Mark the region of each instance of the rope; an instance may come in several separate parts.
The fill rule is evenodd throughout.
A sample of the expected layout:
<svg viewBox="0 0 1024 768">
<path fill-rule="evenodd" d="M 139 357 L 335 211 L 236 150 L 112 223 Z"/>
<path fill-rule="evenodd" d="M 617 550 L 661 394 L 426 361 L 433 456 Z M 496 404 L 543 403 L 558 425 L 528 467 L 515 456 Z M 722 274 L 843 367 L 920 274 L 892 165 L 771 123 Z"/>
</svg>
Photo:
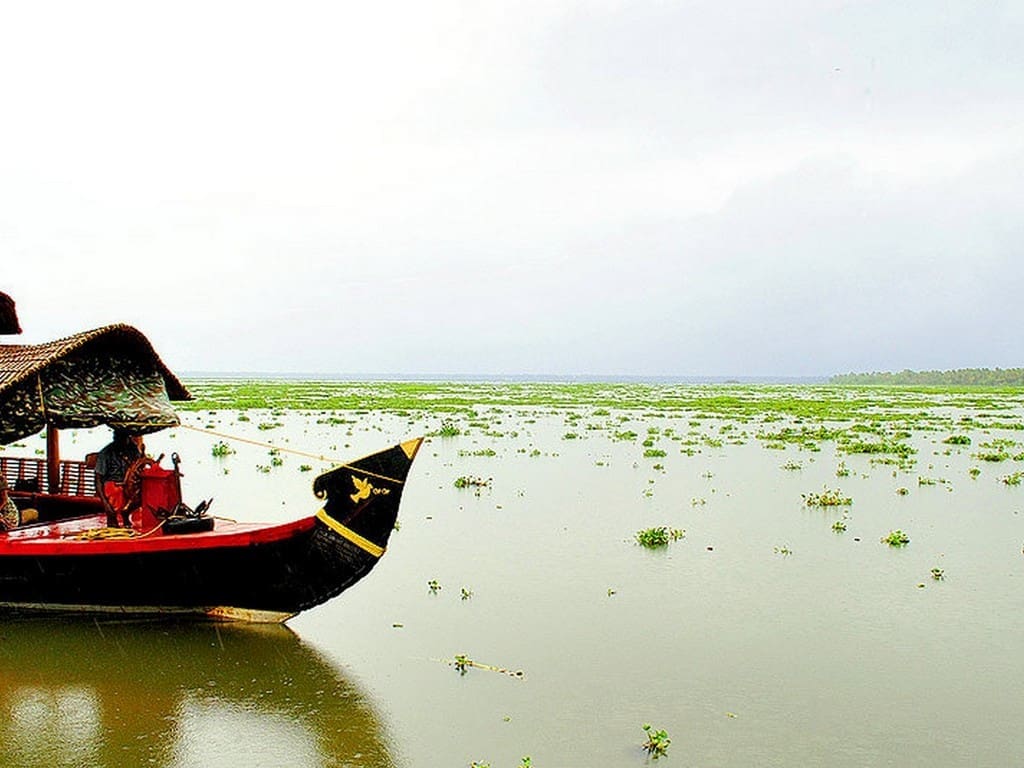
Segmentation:
<svg viewBox="0 0 1024 768">
<path fill-rule="evenodd" d="M 81 541 L 111 540 L 120 539 L 128 539 L 136 537 L 136 532 L 132 529 L 105 527 L 100 528 L 90 529 L 77 534 L 70 535 L 66 538 Z"/>
<path fill-rule="evenodd" d="M 336 465 L 344 464 L 343 461 L 322 455 L 314 454 L 259 441 L 219 432 L 186 424 L 181 424 L 181 427 L 189 430 L 256 446 L 326 462 Z"/>
<path fill-rule="evenodd" d="M 143 533 L 137 533 L 134 529 L 128 528 L 119 528 L 105 527 L 86 530 L 80 533 L 64 537 L 79 541 L 117 540 L 138 539 L 147 537 L 159 530 L 165 521 L 160 521 L 155 527 L 150 530 Z"/>
<path fill-rule="evenodd" d="M 193 426 L 181 423 L 181 427 L 197 432 L 269 449 L 329 463 L 336 467 L 341 467 L 352 470 L 360 474 L 393 483 L 402 484 L 402 481 L 361 468 L 357 469 L 353 467 L 348 463 L 342 460 L 283 447 L 272 444 L 232 435 L 208 429 Z"/>
</svg>

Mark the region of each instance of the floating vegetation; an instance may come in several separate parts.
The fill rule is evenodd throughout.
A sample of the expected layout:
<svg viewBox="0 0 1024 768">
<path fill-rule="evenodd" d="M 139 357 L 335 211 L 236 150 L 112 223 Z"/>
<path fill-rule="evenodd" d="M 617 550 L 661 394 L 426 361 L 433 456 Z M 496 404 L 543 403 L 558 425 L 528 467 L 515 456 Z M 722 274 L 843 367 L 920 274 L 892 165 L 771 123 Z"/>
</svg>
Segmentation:
<svg viewBox="0 0 1024 768">
<path fill-rule="evenodd" d="M 441 584 L 435 579 L 432 579 L 427 582 L 428 588 L 431 594 L 437 594 L 442 588 Z"/>
<path fill-rule="evenodd" d="M 789 556 L 793 554 L 793 550 L 788 547 L 788 545 L 784 545 L 780 547 L 777 546 L 773 548 L 774 553 L 784 556 Z"/>
<path fill-rule="evenodd" d="M 428 437 L 438 437 L 447 438 L 459 436 L 461 434 L 461 430 L 451 419 L 445 419 L 438 430 L 428 433 Z"/>
<path fill-rule="evenodd" d="M 644 451 L 643 457 L 648 458 L 661 458 L 666 457 L 667 453 L 663 450 L 651 448 L 649 448 Z"/>
<path fill-rule="evenodd" d="M 852 505 L 852 498 L 843 496 L 841 490 L 837 489 L 831 490 L 826 486 L 822 493 L 801 494 L 805 505 L 809 507 L 822 507 L 845 506 Z"/>
<path fill-rule="evenodd" d="M 945 579 L 945 574 L 943 569 L 936 567 L 931 569 L 931 578 L 936 581 L 940 581 Z"/>
<path fill-rule="evenodd" d="M 479 662 L 474 660 L 463 654 L 458 654 L 450 662 L 453 666 L 461 675 L 465 675 L 468 670 L 472 668 L 495 672 L 518 679 L 524 679 L 524 672 L 521 670 L 513 670 Z"/>
<path fill-rule="evenodd" d="M 832 530 L 837 533 L 842 533 L 847 530 L 847 526 L 844 520 L 836 520 L 832 525 Z"/>
<path fill-rule="evenodd" d="M 229 445 L 225 442 L 219 441 L 214 444 L 211 450 L 211 455 L 218 458 L 223 458 L 237 452 Z"/>
<path fill-rule="evenodd" d="M 916 453 L 916 449 L 905 443 L 893 440 L 883 440 L 876 442 L 857 440 L 841 443 L 839 448 L 848 454 L 891 454 L 902 458 L 906 458 Z"/>
<path fill-rule="evenodd" d="M 1004 461 L 1010 458 L 1010 454 L 1008 452 L 1001 450 L 989 451 L 980 453 L 972 454 L 972 458 L 982 461 L 996 463 Z"/>
<path fill-rule="evenodd" d="M 941 441 L 945 444 L 956 445 L 971 445 L 971 437 L 964 435 L 952 435 Z"/>
<path fill-rule="evenodd" d="M 982 443 L 979 446 L 982 450 L 972 455 L 972 457 L 981 461 L 996 463 L 1010 459 L 1011 455 L 1008 449 L 1017 445 L 1016 441 L 1005 439 L 997 439 Z"/>
<path fill-rule="evenodd" d="M 847 467 L 844 461 L 840 461 L 835 473 L 837 477 L 847 477 L 852 473 Z"/>
<path fill-rule="evenodd" d="M 792 471 L 799 470 L 803 469 L 802 463 L 795 461 L 790 461 L 780 466 L 782 469 Z"/>
<path fill-rule="evenodd" d="M 483 479 L 479 477 L 461 476 L 454 481 L 454 487 L 461 489 L 472 487 L 474 487 L 478 489 L 491 486 L 492 478 Z"/>
<path fill-rule="evenodd" d="M 461 587 L 461 600 L 465 601 L 469 599 L 473 596 L 473 591 L 465 587 Z"/>
<path fill-rule="evenodd" d="M 1020 486 L 1024 477 L 1024 472 L 1018 471 L 1001 478 L 1001 482 L 1008 486 Z"/>
<path fill-rule="evenodd" d="M 770 435 L 775 442 L 830 441 L 857 431 L 881 435 L 887 424 L 911 423 L 918 427 L 949 430 L 949 417 L 927 411 L 941 395 L 944 406 L 999 412 L 1016 403 L 1017 392 L 979 387 L 969 391 L 944 389 L 922 392 L 896 387 L 853 388 L 844 386 L 778 387 L 732 384 L 720 386 L 629 383 L 558 383 L 524 382 L 509 383 L 384 381 L 376 382 L 188 379 L 184 382 L 196 399 L 179 405 L 184 412 L 235 409 L 241 413 L 249 409 L 278 409 L 366 413 L 383 410 L 411 414 L 456 414 L 473 418 L 480 407 L 595 408 L 611 412 L 642 407 L 656 414 L 689 414 L 688 425 L 700 428 L 706 419 L 717 418 L 744 422 L 755 418 L 764 424 L 789 418 L 821 422 Z M 996 420 L 988 414 L 960 419 L 965 428 L 1022 429 L 1024 424 L 1004 418 Z M 872 424 L 858 424 L 859 429 L 835 427 L 836 422 L 854 422 L 870 412 Z M 758 439 L 770 439 L 769 433 L 758 433 Z"/>
<path fill-rule="evenodd" d="M 909 536 L 901 530 L 897 529 L 897 530 L 890 531 L 888 535 L 881 538 L 880 541 L 892 547 L 905 547 L 910 541 Z"/>
<path fill-rule="evenodd" d="M 677 541 L 685 536 L 685 530 L 666 526 L 659 526 L 638 531 L 635 535 L 636 542 L 642 546 L 651 549 L 665 547 L 671 542 Z"/>
<path fill-rule="evenodd" d="M 654 730 L 650 724 L 643 724 L 642 728 L 647 738 L 642 747 L 648 754 L 651 758 L 656 759 L 667 755 L 668 750 L 671 740 L 665 730 L 662 729 Z"/>
</svg>

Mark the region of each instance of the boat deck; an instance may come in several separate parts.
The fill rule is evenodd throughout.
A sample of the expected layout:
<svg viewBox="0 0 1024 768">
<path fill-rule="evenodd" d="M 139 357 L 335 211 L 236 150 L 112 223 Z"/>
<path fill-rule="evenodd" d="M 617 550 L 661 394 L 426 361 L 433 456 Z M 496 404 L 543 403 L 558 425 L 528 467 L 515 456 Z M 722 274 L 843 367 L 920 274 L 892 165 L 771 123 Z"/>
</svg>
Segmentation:
<svg viewBox="0 0 1024 768">
<path fill-rule="evenodd" d="M 316 518 L 310 517 L 282 524 L 256 523 L 242 523 L 217 517 L 213 531 L 182 534 L 164 534 L 158 530 L 147 532 L 133 531 L 134 535 L 128 536 L 116 529 L 106 529 L 105 515 L 90 516 L 23 527 L 0 534 L 0 556 L 17 556 L 119 554 L 227 547 L 257 546 L 289 538 L 312 528 Z"/>
</svg>

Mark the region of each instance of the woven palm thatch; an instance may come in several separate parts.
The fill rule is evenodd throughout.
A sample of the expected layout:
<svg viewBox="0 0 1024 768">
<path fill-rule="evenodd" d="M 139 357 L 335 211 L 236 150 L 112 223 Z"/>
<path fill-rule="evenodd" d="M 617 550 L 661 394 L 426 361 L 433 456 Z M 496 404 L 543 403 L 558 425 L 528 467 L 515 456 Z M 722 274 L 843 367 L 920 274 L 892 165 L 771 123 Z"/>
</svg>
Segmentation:
<svg viewBox="0 0 1024 768">
<path fill-rule="evenodd" d="M 0 292 L 0 335 L 11 334 L 19 334 L 22 332 L 18 320 L 13 299 L 6 293 Z"/>
<path fill-rule="evenodd" d="M 188 391 L 160 359 L 144 335 L 132 326 L 116 324 L 39 345 L 0 345 L 0 444 L 12 442 L 37 432 L 48 425 L 57 428 L 88 428 L 103 424 L 146 433 L 180 423 L 169 402 L 192 399 Z"/>
</svg>

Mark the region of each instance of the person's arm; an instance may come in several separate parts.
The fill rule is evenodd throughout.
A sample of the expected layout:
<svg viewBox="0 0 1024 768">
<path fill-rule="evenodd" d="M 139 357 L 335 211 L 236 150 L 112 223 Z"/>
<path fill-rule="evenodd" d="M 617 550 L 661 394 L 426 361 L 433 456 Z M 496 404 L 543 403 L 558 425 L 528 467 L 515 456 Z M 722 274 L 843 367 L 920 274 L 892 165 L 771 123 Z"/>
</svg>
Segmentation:
<svg viewBox="0 0 1024 768">
<path fill-rule="evenodd" d="M 96 459 L 96 463 L 94 469 L 95 484 L 97 493 L 103 505 L 105 512 L 110 516 L 114 511 L 106 494 L 105 486 L 106 480 L 109 474 L 109 459 L 108 452 L 105 450 L 99 453 Z"/>
<path fill-rule="evenodd" d="M 105 480 L 103 475 L 99 471 L 99 459 L 97 462 L 97 469 L 94 474 L 97 494 L 103 505 L 105 511 L 110 515 L 113 511 L 105 491 Z"/>
</svg>

